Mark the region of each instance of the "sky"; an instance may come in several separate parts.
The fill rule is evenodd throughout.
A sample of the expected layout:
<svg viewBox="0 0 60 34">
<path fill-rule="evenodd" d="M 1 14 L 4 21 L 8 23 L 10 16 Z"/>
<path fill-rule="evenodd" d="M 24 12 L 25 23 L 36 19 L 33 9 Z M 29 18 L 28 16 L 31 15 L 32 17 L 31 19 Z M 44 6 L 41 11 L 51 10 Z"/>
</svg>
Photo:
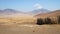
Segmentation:
<svg viewBox="0 0 60 34">
<path fill-rule="evenodd" d="M 60 9 L 60 0 L 0 0 L 0 10 L 7 9 L 13 9 L 21 11 L 31 11 L 37 9 L 42 9 L 42 8 L 50 10 L 55 10 Z"/>
</svg>

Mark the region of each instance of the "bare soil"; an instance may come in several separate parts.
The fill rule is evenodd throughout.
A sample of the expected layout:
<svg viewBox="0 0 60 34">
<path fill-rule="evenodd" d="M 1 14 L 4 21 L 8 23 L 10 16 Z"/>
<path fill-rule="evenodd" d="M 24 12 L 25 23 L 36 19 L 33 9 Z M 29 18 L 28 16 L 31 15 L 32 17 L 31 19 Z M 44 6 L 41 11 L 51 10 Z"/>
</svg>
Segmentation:
<svg viewBox="0 0 60 34">
<path fill-rule="evenodd" d="M 5 25 L 3 24 L 2 26 L 0 23 L 0 34 L 60 34 L 60 25 L 57 24 L 53 25 L 42 25 L 30 24 L 17 24 Z"/>
</svg>

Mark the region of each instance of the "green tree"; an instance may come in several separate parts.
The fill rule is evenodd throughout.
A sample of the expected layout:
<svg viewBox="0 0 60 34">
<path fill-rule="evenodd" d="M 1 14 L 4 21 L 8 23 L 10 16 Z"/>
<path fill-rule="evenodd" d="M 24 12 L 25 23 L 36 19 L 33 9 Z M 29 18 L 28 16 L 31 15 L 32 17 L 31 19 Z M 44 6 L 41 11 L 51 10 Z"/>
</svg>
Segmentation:
<svg viewBox="0 0 60 34">
<path fill-rule="evenodd" d="M 38 20 L 37 18 L 37 24 L 40 25 L 44 24 L 44 23 L 43 19 L 39 18 Z"/>
<path fill-rule="evenodd" d="M 58 23 L 60 23 L 60 16 L 58 16 Z"/>
<path fill-rule="evenodd" d="M 45 24 L 52 24 L 52 20 L 49 18 L 45 18 Z"/>
</svg>

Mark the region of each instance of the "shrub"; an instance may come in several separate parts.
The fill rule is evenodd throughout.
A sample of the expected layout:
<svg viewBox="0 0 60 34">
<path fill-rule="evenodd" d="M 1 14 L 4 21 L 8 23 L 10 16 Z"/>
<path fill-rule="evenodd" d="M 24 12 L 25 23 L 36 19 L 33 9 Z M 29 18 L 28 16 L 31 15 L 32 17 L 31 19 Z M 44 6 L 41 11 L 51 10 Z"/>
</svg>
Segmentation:
<svg viewBox="0 0 60 34">
<path fill-rule="evenodd" d="M 60 23 L 60 16 L 58 16 L 58 23 Z"/>
<path fill-rule="evenodd" d="M 44 23 L 43 19 L 39 18 L 41 19 L 37 19 L 37 24 L 40 25 L 44 24 Z"/>
<path fill-rule="evenodd" d="M 45 18 L 45 24 L 52 24 L 52 20 L 49 18 Z"/>
</svg>

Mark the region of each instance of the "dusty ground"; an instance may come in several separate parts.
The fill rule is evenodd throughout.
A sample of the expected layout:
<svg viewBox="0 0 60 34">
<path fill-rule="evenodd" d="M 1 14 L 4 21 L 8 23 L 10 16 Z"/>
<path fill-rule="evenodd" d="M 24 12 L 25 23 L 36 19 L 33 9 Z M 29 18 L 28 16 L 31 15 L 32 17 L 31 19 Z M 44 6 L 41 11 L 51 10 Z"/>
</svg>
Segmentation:
<svg viewBox="0 0 60 34">
<path fill-rule="evenodd" d="M 35 25 L 27 24 L 14 24 L 8 25 L 0 24 L 0 34 L 60 34 L 60 25 L 55 25 L 57 24 L 53 25 L 39 25 L 33 24 Z"/>
</svg>

